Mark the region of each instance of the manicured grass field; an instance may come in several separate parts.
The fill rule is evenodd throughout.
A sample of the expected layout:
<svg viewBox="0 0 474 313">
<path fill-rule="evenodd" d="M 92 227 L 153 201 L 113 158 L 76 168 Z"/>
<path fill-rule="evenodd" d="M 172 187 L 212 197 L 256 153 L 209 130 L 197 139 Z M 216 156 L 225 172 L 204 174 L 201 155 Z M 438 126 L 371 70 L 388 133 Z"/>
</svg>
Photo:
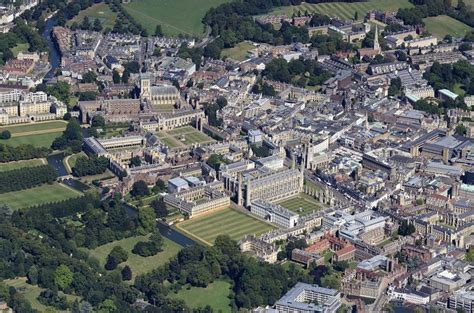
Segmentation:
<svg viewBox="0 0 474 313">
<path fill-rule="evenodd" d="M 18 146 L 24 144 L 30 144 L 36 147 L 45 147 L 49 148 L 54 140 L 58 137 L 62 135 L 62 131 L 58 132 L 53 132 L 41 134 L 37 134 L 17 136 L 13 136 L 7 140 L 0 140 L 0 143 L 7 145 L 14 146 Z"/>
<path fill-rule="evenodd" d="M 184 147 L 190 145 L 198 143 L 204 143 L 213 142 L 214 140 L 205 134 L 190 126 L 182 127 L 167 131 L 158 132 L 157 137 L 165 144 L 170 148 Z"/>
<path fill-rule="evenodd" d="M 353 19 L 355 12 L 358 12 L 358 19 L 361 20 L 369 11 L 377 9 L 387 11 L 392 11 L 396 12 L 400 8 L 408 8 L 414 6 L 407 0 L 368 0 L 370 1 L 348 3 L 340 2 L 336 2 L 315 4 L 303 3 L 297 6 L 292 6 L 280 7 L 274 10 L 271 14 L 279 15 L 284 14 L 291 16 L 294 13 L 301 12 L 303 15 L 307 10 L 309 13 L 316 12 L 333 17 L 339 17 L 345 19 Z"/>
<path fill-rule="evenodd" d="M 213 308 L 215 312 L 231 312 L 230 299 L 228 298 L 231 286 L 229 282 L 221 280 L 217 280 L 205 288 L 193 287 L 189 287 L 191 289 L 183 288 L 177 293 L 168 294 L 170 298 L 179 299 L 183 300 L 186 304 L 186 305 L 192 309 L 209 305 Z"/>
<path fill-rule="evenodd" d="M 179 245 L 166 238 L 163 238 L 164 242 L 163 251 L 153 256 L 147 257 L 143 257 L 132 253 L 132 250 L 136 243 L 140 241 L 148 241 L 149 235 L 145 236 L 138 236 L 127 238 L 100 246 L 90 252 L 90 255 L 98 259 L 101 266 L 105 265 L 107 256 L 115 246 L 120 246 L 128 252 L 128 260 L 120 265 L 122 267 L 126 265 L 129 265 L 132 271 L 133 279 L 138 275 L 149 272 L 165 263 L 179 252 L 183 248 Z"/>
<path fill-rule="evenodd" d="M 252 234 L 256 235 L 261 234 L 273 229 L 271 225 L 256 219 L 248 215 L 233 209 L 227 208 L 210 214 L 194 218 L 177 224 L 177 228 L 192 236 L 197 238 L 207 244 L 212 245 L 217 236 L 222 235 L 228 235 L 235 240 L 240 240 L 245 234 Z"/>
<path fill-rule="evenodd" d="M 13 136 L 7 140 L 0 140 L 0 143 L 16 146 L 23 144 L 31 144 L 36 147 L 50 147 L 55 138 L 61 135 L 67 124 L 65 121 L 56 120 L 56 121 L 39 122 L 35 123 L 15 125 L 11 126 L 0 127 L 0 131 L 9 130 Z"/>
<path fill-rule="evenodd" d="M 321 209 L 323 205 L 315 199 L 305 194 L 301 194 L 291 198 L 278 203 L 280 205 L 286 208 L 303 216 L 312 213 Z"/>
<path fill-rule="evenodd" d="M 117 13 L 111 11 L 109 4 L 104 3 L 98 3 L 100 4 L 95 4 L 87 9 L 82 11 L 70 21 L 67 23 L 69 26 L 74 22 L 78 23 L 78 24 L 82 23 L 83 19 L 87 16 L 92 24 L 94 23 L 95 19 L 99 19 L 103 27 L 103 29 L 108 28 L 113 29 L 117 15 Z"/>
<path fill-rule="evenodd" d="M 223 58 L 225 57 L 233 59 L 238 61 L 242 61 L 246 59 L 247 59 L 249 51 L 255 48 L 256 47 L 247 42 L 242 42 L 238 44 L 235 47 L 231 48 L 224 49 L 221 54 Z"/>
<path fill-rule="evenodd" d="M 43 165 L 47 163 L 45 159 L 33 159 L 29 160 L 24 160 L 5 163 L 0 163 L 0 172 L 8 171 L 22 168 L 27 167 L 33 167 Z"/>
<path fill-rule="evenodd" d="M 51 130 L 55 131 L 59 129 L 64 130 L 67 124 L 65 121 L 61 121 L 57 120 L 58 121 L 39 122 L 35 123 L 23 124 L 8 126 L 0 127 L 0 131 L 9 130 L 13 136 L 14 135 L 24 133 L 28 133 L 40 131 L 46 131 Z"/>
<path fill-rule="evenodd" d="M 31 305 L 33 309 L 35 309 L 41 312 L 46 312 L 47 309 L 52 309 L 52 307 L 45 306 L 38 301 L 37 298 L 44 289 L 39 287 L 36 285 L 32 285 L 28 284 L 26 278 L 21 277 L 15 279 L 7 280 L 5 281 L 6 285 L 10 286 L 15 287 L 18 292 L 20 292 Z M 81 297 L 66 294 L 67 301 L 71 303 L 75 301 L 76 299 L 80 301 Z M 64 294 L 61 291 L 60 294 Z M 54 313 L 56 311 L 53 309 Z"/>
<path fill-rule="evenodd" d="M 172 36 L 176 36 L 180 34 L 185 34 L 191 36 L 203 37 L 205 29 L 202 20 L 207 11 L 212 7 L 216 7 L 221 4 L 230 1 L 228 0 L 173 0 L 135 0 L 128 4 L 124 4 L 124 8 L 139 22 L 145 27 L 150 35 L 155 33 L 156 24 L 160 24 L 165 35 Z"/>
<path fill-rule="evenodd" d="M 446 15 L 439 15 L 441 16 L 430 17 L 423 19 L 424 22 L 428 31 L 435 36 L 442 39 L 448 34 L 452 35 L 454 37 L 462 37 L 469 31 L 473 29 L 469 26 Z"/>
<path fill-rule="evenodd" d="M 32 206 L 52 202 L 56 202 L 71 198 L 80 197 L 82 193 L 63 184 L 57 183 L 50 184 L 46 184 L 36 187 L 24 190 L 0 194 L 0 204 L 4 204 L 13 209 L 27 208 Z"/>
</svg>

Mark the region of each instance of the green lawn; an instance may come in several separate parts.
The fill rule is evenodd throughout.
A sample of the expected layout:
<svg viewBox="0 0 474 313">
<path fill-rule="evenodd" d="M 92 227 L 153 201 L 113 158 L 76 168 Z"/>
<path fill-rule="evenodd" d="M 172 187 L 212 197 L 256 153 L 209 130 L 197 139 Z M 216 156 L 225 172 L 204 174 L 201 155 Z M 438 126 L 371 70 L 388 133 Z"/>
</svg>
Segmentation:
<svg viewBox="0 0 474 313">
<path fill-rule="evenodd" d="M 179 245 L 166 238 L 162 238 L 164 239 L 163 251 L 153 256 L 147 257 L 143 257 L 132 253 L 132 250 L 135 244 L 140 241 L 148 241 L 149 235 L 144 236 L 138 236 L 127 238 L 100 246 L 91 251 L 90 250 L 90 255 L 98 259 L 101 265 L 104 266 L 106 262 L 106 259 L 111 250 L 116 246 L 120 246 L 128 252 L 128 260 L 120 265 L 121 266 L 129 265 L 132 270 L 133 280 L 138 275 L 149 272 L 165 263 L 179 252 L 183 248 Z"/>
<path fill-rule="evenodd" d="M 115 21 L 117 17 L 117 13 L 113 12 L 108 4 L 104 3 L 95 4 L 87 9 L 80 12 L 80 13 L 67 23 L 69 27 L 73 22 L 80 24 L 86 16 L 87 16 L 92 24 L 94 23 L 95 19 L 99 19 L 103 27 L 103 29 L 108 28 L 112 29 L 114 27 Z"/>
<path fill-rule="evenodd" d="M 27 208 L 32 206 L 52 202 L 56 202 L 71 198 L 82 196 L 82 193 L 63 184 L 57 183 L 52 184 L 46 184 L 36 187 L 24 190 L 11 192 L 0 194 L 0 204 L 5 204 L 13 209 Z"/>
<path fill-rule="evenodd" d="M 286 208 L 303 216 L 312 213 L 321 209 L 324 206 L 320 202 L 313 198 L 305 194 L 302 194 L 280 202 L 278 204 Z"/>
<path fill-rule="evenodd" d="M 223 58 L 225 57 L 233 59 L 238 61 L 242 61 L 246 59 L 247 59 L 249 51 L 256 48 L 252 44 L 244 41 L 245 42 L 238 43 L 235 47 L 231 48 L 224 49 L 221 54 Z"/>
<path fill-rule="evenodd" d="M 139 22 L 145 27 L 150 35 L 155 33 L 156 24 L 160 24 L 165 35 L 174 36 L 181 34 L 192 36 L 202 37 L 204 33 L 204 27 L 202 20 L 205 14 L 211 7 L 215 7 L 230 0 L 139 0 L 135 0 L 130 3 L 122 6 Z"/>
<path fill-rule="evenodd" d="M 14 56 L 17 57 L 17 56 L 20 52 L 24 52 L 28 50 L 29 46 L 29 44 L 27 43 L 20 43 L 11 49 L 11 50 Z"/>
<path fill-rule="evenodd" d="M 39 122 L 35 123 L 23 124 L 8 126 L 0 127 L 0 131 L 9 130 L 13 136 L 14 135 L 24 133 L 36 132 L 41 131 L 52 130 L 54 131 L 59 129 L 64 130 L 68 122 L 58 120 L 57 121 Z"/>
<path fill-rule="evenodd" d="M 217 280 L 205 288 L 193 287 L 183 288 L 177 293 L 172 293 L 168 296 L 171 298 L 184 300 L 185 304 L 192 309 L 209 305 L 213 308 L 215 312 L 231 312 L 229 293 L 232 285 L 229 282 L 221 280 Z"/>
<path fill-rule="evenodd" d="M 16 146 L 24 144 L 30 144 L 36 147 L 45 147 L 49 148 L 54 140 L 58 137 L 62 135 L 62 131 L 60 132 L 50 132 L 42 134 L 37 134 L 17 136 L 13 136 L 7 140 L 0 140 L 0 143 L 7 145 Z"/>
<path fill-rule="evenodd" d="M 303 3 L 297 6 L 290 6 L 280 7 L 274 10 L 271 14 L 278 15 L 284 14 L 290 16 L 295 13 L 301 12 L 303 15 L 307 10 L 309 13 L 316 12 L 332 17 L 336 16 L 345 19 L 353 19 L 355 12 L 358 12 L 358 17 L 360 21 L 368 12 L 376 9 L 388 11 L 398 11 L 399 8 L 408 8 L 414 6 L 407 0 L 370 0 L 363 2 L 354 2 L 352 3 L 336 2 L 315 4 Z"/>
<path fill-rule="evenodd" d="M 190 126 L 183 127 L 177 128 L 167 131 L 157 132 L 157 137 L 165 144 L 170 148 L 183 147 L 191 145 L 198 143 L 202 143 L 213 142 L 214 140 L 210 137 L 196 129 Z"/>
<path fill-rule="evenodd" d="M 41 312 L 45 312 L 48 308 L 51 309 L 52 307 L 45 306 L 38 301 L 37 298 L 44 289 L 39 287 L 36 285 L 31 285 L 27 283 L 26 278 L 22 277 L 18 278 L 9 280 L 5 280 L 6 285 L 10 286 L 15 287 L 18 292 L 22 293 L 27 301 L 31 304 L 32 308 L 40 311 Z M 67 301 L 70 303 L 74 302 L 76 299 L 80 300 L 81 298 L 77 296 L 66 294 Z M 64 294 L 61 291 L 60 294 Z"/>
<path fill-rule="evenodd" d="M 454 37 L 462 37 L 469 31 L 473 29 L 469 26 L 446 15 L 439 15 L 441 16 L 430 17 L 423 19 L 427 29 L 430 33 L 439 38 L 444 38 L 448 33 Z"/>
<path fill-rule="evenodd" d="M 0 172 L 8 171 L 22 168 L 27 167 L 33 167 L 43 165 L 47 163 L 45 159 L 33 159 L 29 160 L 24 160 L 5 163 L 0 163 Z"/>
<path fill-rule="evenodd" d="M 31 144 L 36 147 L 50 147 L 55 138 L 59 137 L 61 135 L 67 124 L 65 121 L 55 120 L 57 121 L 50 121 L 16 125 L 10 126 L 0 127 L 0 131 L 9 130 L 13 136 L 7 140 L 0 140 L 0 143 L 15 146 L 23 144 Z"/>
<path fill-rule="evenodd" d="M 181 127 L 177 128 L 167 131 L 167 134 L 172 135 L 180 135 L 193 132 L 196 131 L 192 126 L 183 126 L 185 127 Z"/>
<path fill-rule="evenodd" d="M 244 235 L 249 234 L 258 235 L 267 232 L 273 228 L 271 225 L 256 219 L 248 215 L 233 209 L 227 208 L 210 214 L 190 219 L 177 224 L 177 228 L 211 246 L 218 235 L 228 235 L 235 240 L 240 240 Z"/>
</svg>

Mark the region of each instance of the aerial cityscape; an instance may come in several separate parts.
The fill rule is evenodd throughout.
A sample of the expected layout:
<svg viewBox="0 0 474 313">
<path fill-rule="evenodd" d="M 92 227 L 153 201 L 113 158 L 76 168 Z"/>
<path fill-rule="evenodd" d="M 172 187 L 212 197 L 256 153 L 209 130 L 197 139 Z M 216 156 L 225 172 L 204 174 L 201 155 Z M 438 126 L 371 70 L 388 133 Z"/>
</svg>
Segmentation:
<svg viewBox="0 0 474 313">
<path fill-rule="evenodd" d="M 177 312 L 192 313 L 474 313 L 474 0 L 139 0 L 0 0 L 0 312 L 18 313 L 51 312 L 93 313 Z"/>
</svg>

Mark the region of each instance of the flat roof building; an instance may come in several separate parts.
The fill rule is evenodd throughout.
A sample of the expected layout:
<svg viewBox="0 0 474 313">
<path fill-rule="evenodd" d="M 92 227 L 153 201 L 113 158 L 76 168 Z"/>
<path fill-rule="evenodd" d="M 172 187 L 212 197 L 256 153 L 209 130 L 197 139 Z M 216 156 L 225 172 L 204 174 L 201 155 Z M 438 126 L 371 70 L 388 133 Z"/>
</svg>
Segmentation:
<svg viewBox="0 0 474 313">
<path fill-rule="evenodd" d="M 325 288 L 314 285 L 298 282 L 295 286 L 284 295 L 281 299 L 276 302 L 275 307 L 279 312 L 286 312 L 291 313 L 295 312 L 314 313 L 335 313 L 341 304 L 340 299 L 341 297 L 339 292 L 334 289 Z"/>
</svg>

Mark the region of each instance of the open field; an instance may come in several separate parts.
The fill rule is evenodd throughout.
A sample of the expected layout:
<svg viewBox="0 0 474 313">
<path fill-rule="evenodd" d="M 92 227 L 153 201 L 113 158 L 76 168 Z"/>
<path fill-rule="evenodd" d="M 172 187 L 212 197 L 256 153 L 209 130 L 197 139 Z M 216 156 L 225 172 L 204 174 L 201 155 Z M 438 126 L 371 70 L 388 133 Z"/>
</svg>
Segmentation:
<svg viewBox="0 0 474 313">
<path fill-rule="evenodd" d="M 10 126 L 0 127 L 0 132 L 5 130 L 9 130 L 13 136 L 18 134 L 19 135 L 25 133 L 29 133 L 41 131 L 50 131 L 64 130 L 67 124 L 65 121 L 60 121 L 59 120 L 55 121 L 41 122 L 26 124 L 14 125 Z"/>
<path fill-rule="evenodd" d="M 221 54 L 223 58 L 225 57 L 233 59 L 239 61 L 243 61 L 248 58 L 247 57 L 249 50 L 251 50 L 255 48 L 256 47 L 249 43 L 244 41 L 244 42 L 239 43 L 232 48 L 223 49 Z"/>
<path fill-rule="evenodd" d="M 0 172 L 8 171 L 22 168 L 27 167 L 33 167 L 37 166 L 44 165 L 47 163 L 45 159 L 32 159 L 30 160 L 24 160 L 5 163 L 0 163 Z"/>
<path fill-rule="evenodd" d="M 162 131 L 157 133 L 157 137 L 165 144 L 170 148 L 174 148 L 183 147 L 199 143 L 207 143 L 215 141 L 205 134 L 194 128 L 190 126 L 186 126 L 184 127 L 176 128 L 172 130 L 168 131 Z"/>
<path fill-rule="evenodd" d="M 162 265 L 179 252 L 182 247 L 168 239 L 163 237 L 164 242 L 163 251 L 153 256 L 147 257 L 143 257 L 132 253 L 132 250 L 135 244 L 140 241 L 148 241 L 149 235 L 145 236 L 139 236 L 127 238 L 100 246 L 90 252 L 90 255 L 98 259 L 101 265 L 104 266 L 106 262 L 106 259 L 111 250 L 116 246 L 120 246 L 128 252 L 128 260 L 120 265 L 122 267 L 126 265 L 129 265 L 132 271 L 133 281 L 137 275 L 149 272 L 154 269 Z"/>
<path fill-rule="evenodd" d="M 0 143 L 15 146 L 23 144 L 30 144 L 36 147 L 50 147 L 55 138 L 59 137 L 61 135 L 67 124 L 65 121 L 56 120 L 56 121 L 39 122 L 35 123 L 17 125 L 0 127 L 0 131 L 9 130 L 12 135 L 10 139 L 6 140 L 0 140 Z"/>
<path fill-rule="evenodd" d="M 40 303 L 37 299 L 39 295 L 44 289 L 39 287 L 36 285 L 31 285 L 27 283 L 26 278 L 20 277 L 21 278 L 11 279 L 5 281 L 6 285 L 10 286 L 15 287 L 18 292 L 22 293 L 27 301 L 31 304 L 32 308 L 40 311 L 41 312 L 45 312 L 49 308 L 51 308 Z M 66 294 L 67 301 L 71 303 L 75 301 L 76 299 L 80 300 L 80 297 Z M 62 294 L 62 292 L 59 293 Z"/>
<path fill-rule="evenodd" d="M 430 17 L 423 19 L 424 22 L 428 31 L 435 36 L 442 39 L 445 35 L 449 34 L 455 37 L 462 37 L 469 31 L 473 29 L 469 26 L 446 15 L 439 15 L 441 16 Z"/>
<path fill-rule="evenodd" d="M 156 24 L 160 24 L 165 35 L 172 36 L 176 36 L 180 34 L 196 37 L 202 37 L 204 34 L 204 27 L 202 20 L 206 12 L 212 7 L 215 7 L 230 0 L 182 0 L 178 1 L 174 0 L 136 0 L 122 6 L 139 22 L 145 27 L 150 35 L 155 33 Z"/>
<path fill-rule="evenodd" d="M 202 216 L 191 219 L 177 224 L 177 228 L 211 246 L 218 235 L 229 235 L 232 239 L 237 240 L 241 239 L 245 234 L 262 234 L 274 228 L 270 225 L 231 208 L 227 208 Z"/>
<path fill-rule="evenodd" d="M 49 148 L 54 140 L 54 139 L 62 135 L 62 131 L 58 132 L 54 132 L 42 134 L 36 134 L 20 136 L 14 136 L 7 140 L 0 140 L 0 143 L 12 146 L 17 146 L 25 144 L 30 144 L 36 147 L 44 147 Z"/>
<path fill-rule="evenodd" d="M 303 3 L 297 6 L 293 6 L 279 7 L 270 13 L 274 15 L 291 15 L 300 11 L 303 15 L 307 10 L 309 13 L 316 12 L 333 17 L 337 17 L 345 19 L 353 19 L 355 12 L 358 12 L 358 19 L 361 20 L 369 11 L 377 9 L 388 11 L 396 11 L 400 8 L 408 8 L 414 6 L 407 0 L 395 0 L 391 1 L 383 0 L 370 0 L 363 2 L 354 2 L 352 3 L 336 2 L 315 4 Z"/>
<path fill-rule="evenodd" d="M 32 206 L 52 202 L 56 202 L 71 198 L 82 196 L 82 193 L 63 184 L 57 183 L 52 184 L 46 184 L 36 187 L 24 190 L 11 192 L 0 194 L 0 204 L 4 204 L 13 209 L 27 208 Z"/>
<path fill-rule="evenodd" d="M 324 206 L 320 202 L 313 198 L 305 194 L 301 194 L 299 195 L 285 200 L 278 203 L 280 205 L 286 208 L 303 216 L 312 213 L 321 209 Z"/>
<path fill-rule="evenodd" d="M 206 288 L 192 287 L 189 288 L 191 289 L 183 288 L 177 293 L 173 293 L 169 294 L 169 298 L 181 299 L 185 302 L 188 307 L 193 308 L 204 307 L 209 304 L 215 312 L 231 312 L 230 299 L 228 298 L 231 286 L 229 282 L 221 280 L 217 280 L 209 285 Z"/>
<path fill-rule="evenodd" d="M 95 19 L 99 19 L 103 27 L 103 29 L 108 28 L 113 29 L 117 15 L 117 13 L 111 11 L 109 4 L 104 3 L 99 3 L 93 5 L 87 9 L 80 12 L 80 13 L 67 23 L 69 27 L 74 22 L 80 24 L 87 15 L 92 25 L 94 23 Z"/>
</svg>

